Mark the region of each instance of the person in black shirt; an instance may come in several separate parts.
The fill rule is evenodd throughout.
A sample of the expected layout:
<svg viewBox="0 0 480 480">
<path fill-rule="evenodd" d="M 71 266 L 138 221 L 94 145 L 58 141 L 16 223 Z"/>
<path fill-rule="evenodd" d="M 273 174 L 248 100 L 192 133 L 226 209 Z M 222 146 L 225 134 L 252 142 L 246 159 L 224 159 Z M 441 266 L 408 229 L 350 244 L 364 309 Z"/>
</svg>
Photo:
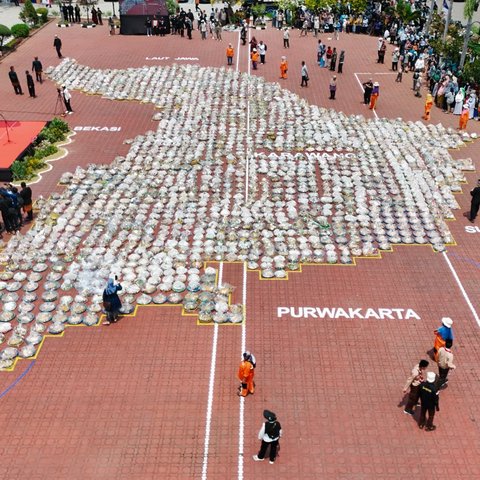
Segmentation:
<svg viewBox="0 0 480 480">
<path fill-rule="evenodd" d="M 22 189 L 20 192 L 20 196 L 22 197 L 23 201 L 23 209 L 26 214 L 27 214 L 27 218 L 29 221 L 33 220 L 32 196 L 32 192 L 31 188 L 27 186 L 25 182 L 21 182 L 21 185 Z"/>
<path fill-rule="evenodd" d="M 62 58 L 61 47 L 62 47 L 62 43 L 60 38 L 56 35 L 55 36 L 53 46 L 55 47 L 58 57 L 58 58 Z"/>
<path fill-rule="evenodd" d="M 370 102 L 371 96 L 373 89 L 373 83 L 372 79 L 371 79 L 364 83 L 363 82 L 364 94 L 364 104 L 368 105 Z"/>
<path fill-rule="evenodd" d="M 34 81 L 33 78 L 28 70 L 25 72 L 26 74 L 27 87 L 29 92 L 30 97 L 35 98 L 36 98 L 35 87 Z"/>
<path fill-rule="evenodd" d="M 32 73 L 34 70 L 36 77 L 36 81 L 40 83 L 44 82 L 43 81 L 42 77 L 43 69 L 42 63 L 39 61 L 38 57 L 35 57 L 33 62 L 32 63 Z"/>
<path fill-rule="evenodd" d="M 264 409 L 263 416 L 267 421 L 263 423 L 258 435 L 259 440 L 261 440 L 261 447 L 257 455 L 253 455 L 253 459 L 256 461 L 264 461 L 268 447 L 270 447 L 269 460 L 269 464 L 274 464 L 277 455 L 277 451 L 279 444 L 279 440 L 282 435 L 282 430 L 281 425 L 278 421 L 275 413 Z"/>
<path fill-rule="evenodd" d="M 435 383 L 436 381 L 436 376 L 434 372 L 427 372 L 427 381 L 422 383 L 419 390 L 419 396 L 421 400 L 421 410 L 418 427 L 422 430 L 425 426 L 426 431 L 431 431 L 436 429 L 436 425 L 433 425 L 433 420 L 435 415 L 435 411 L 439 411 L 439 402 L 438 391 Z M 428 411 L 428 420 L 426 420 L 426 414 Z"/>
<path fill-rule="evenodd" d="M 80 7 L 77 5 L 76 5 L 74 10 L 75 12 L 75 21 L 76 23 L 80 23 L 81 21 L 81 14 Z"/>
<path fill-rule="evenodd" d="M 19 95 L 23 95 L 23 92 L 16 72 L 13 66 L 11 66 L 10 69 L 9 74 L 8 74 L 13 87 L 16 94 Z"/>
<path fill-rule="evenodd" d="M 480 179 L 478 179 L 477 182 L 477 186 L 473 189 L 472 189 L 470 193 L 472 197 L 471 202 L 471 206 L 470 213 L 468 218 L 471 223 L 473 223 L 477 215 L 480 205 Z"/>
</svg>

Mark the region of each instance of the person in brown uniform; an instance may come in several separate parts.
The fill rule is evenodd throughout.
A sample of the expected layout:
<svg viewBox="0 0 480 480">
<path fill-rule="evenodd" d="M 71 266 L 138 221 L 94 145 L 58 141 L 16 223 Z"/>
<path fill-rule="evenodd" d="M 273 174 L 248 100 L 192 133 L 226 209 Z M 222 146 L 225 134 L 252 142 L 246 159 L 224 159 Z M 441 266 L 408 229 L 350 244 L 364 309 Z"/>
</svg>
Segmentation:
<svg viewBox="0 0 480 480">
<path fill-rule="evenodd" d="M 414 415 L 413 409 L 417 404 L 419 397 L 419 389 L 421 384 L 424 380 L 425 371 L 429 364 L 427 360 L 422 359 L 418 364 L 413 367 L 411 374 L 407 381 L 403 390 L 404 395 L 409 391 L 409 395 L 407 403 L 403 412 L 410 415 Z"/>
</svg>

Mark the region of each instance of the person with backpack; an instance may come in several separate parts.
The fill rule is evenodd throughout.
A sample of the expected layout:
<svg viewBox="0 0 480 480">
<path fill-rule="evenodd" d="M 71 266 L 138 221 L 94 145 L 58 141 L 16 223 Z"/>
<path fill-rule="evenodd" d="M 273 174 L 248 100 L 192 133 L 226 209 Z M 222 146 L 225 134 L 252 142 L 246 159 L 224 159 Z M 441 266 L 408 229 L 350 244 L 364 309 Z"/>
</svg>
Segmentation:
<svg viewBox="0 0 480 480">
<path fill-rule="evenodd" d="M 274 465 L 279 447 L 279 440 L 282 435 L 282 430 L 280 422 L 278 422 L 276 414 L 268 410 L 264 410 L 263 415 L 266 420 L 262 425 L 257 438 L 262 442 L 258 454 L 253 456 L 254 461 L 263 461 L 265 457 L 268 447 L 270 447 L 269 458 L 269 463 Z"/>
</svg>

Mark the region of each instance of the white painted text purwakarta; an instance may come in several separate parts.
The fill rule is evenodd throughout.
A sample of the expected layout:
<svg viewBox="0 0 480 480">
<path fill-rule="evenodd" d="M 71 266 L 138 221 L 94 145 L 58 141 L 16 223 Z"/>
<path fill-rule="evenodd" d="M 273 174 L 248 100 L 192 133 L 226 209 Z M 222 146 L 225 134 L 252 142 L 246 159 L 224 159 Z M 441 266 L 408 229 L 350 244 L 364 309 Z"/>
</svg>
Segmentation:
<svg viewBox="0 0 480 480">
<path fill-rule="evenodd" d="M 322 319 L 326 318 L 335 319 L 367 319 L 390 320 L 408 320 L 412 319 L 419 320 L 422 318 L 412 309 L 398 308 L 355 308 L 351 307 L 347 308 L 335 307 L 277 307 L 277 318 L 287 317 L 298 318 L 315 318 Z"/>
</svg>

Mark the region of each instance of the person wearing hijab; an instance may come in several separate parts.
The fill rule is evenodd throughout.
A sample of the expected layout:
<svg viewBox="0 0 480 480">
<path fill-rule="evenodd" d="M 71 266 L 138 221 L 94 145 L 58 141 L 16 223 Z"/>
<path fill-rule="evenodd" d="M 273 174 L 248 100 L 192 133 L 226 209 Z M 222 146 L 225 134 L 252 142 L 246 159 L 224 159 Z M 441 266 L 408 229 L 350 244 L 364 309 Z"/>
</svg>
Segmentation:
<svg viewBox="0 0 480 480">
<path fill-rule="evenodd" d="M 426 99 L 424 109 L 424 114 L 422 118 L 427 121 L 431 120 L 430 119 L 430 114 L 433 104 L 433 98 L 431 94 L 429 93 L 428 92 Z"/>
<path fill-rule="evenodd" d="M 117 275 L 112 275 L 109 279 L 106 287 L 103 292 L 103 304 L 107 317 L 106 321 L 102 324 L 109 325 L 118 321 L 119 313 L 121 306 L 121 302 L 117 293 L 118 291 L 122 290 L 121 284 L 117 282 Z"/>
<path fill-rule="evenodd" d="M 245 397 L 249 394 L 254 394 L 255 389 L 254 378 L 254 371 L 256 366 L 256 362 L 255 358 L 251 352 L 247 351 L 243 353 L 242 359 L 237 376 L 241 383 L 238 395 Z"/>
<path fill-rule="evenodd" d="M 469 118 L 470 110 L 468 103 L 464 103 L 462 111 L 459 120 L 459 128 L 460 130 L 464 130 L 466 129 Z"/>
<path fill-rule="evenodd" d="M 374 81 L 373 88 L 370 99 L 370 104 L 369 109 L 373 110 L 374 109 L 376 108 L 376 104 L 379 96 L 379 83 Z"/>
<path fill-rule="evenodd" d="M 281 57 L 280 68 L 280 78 L 283 79 L 287 79 L 288 64 L 285 56 L 283 56 Z"/>
<path fill-rule="evenodd" d="M 461 115 L 462 113 L 464 102 L 465 96 L 465 92 L 464 88 L 461 88 L 455 96 L 455 105 L 453 113 L 455 115 Z"/>
</svg>

